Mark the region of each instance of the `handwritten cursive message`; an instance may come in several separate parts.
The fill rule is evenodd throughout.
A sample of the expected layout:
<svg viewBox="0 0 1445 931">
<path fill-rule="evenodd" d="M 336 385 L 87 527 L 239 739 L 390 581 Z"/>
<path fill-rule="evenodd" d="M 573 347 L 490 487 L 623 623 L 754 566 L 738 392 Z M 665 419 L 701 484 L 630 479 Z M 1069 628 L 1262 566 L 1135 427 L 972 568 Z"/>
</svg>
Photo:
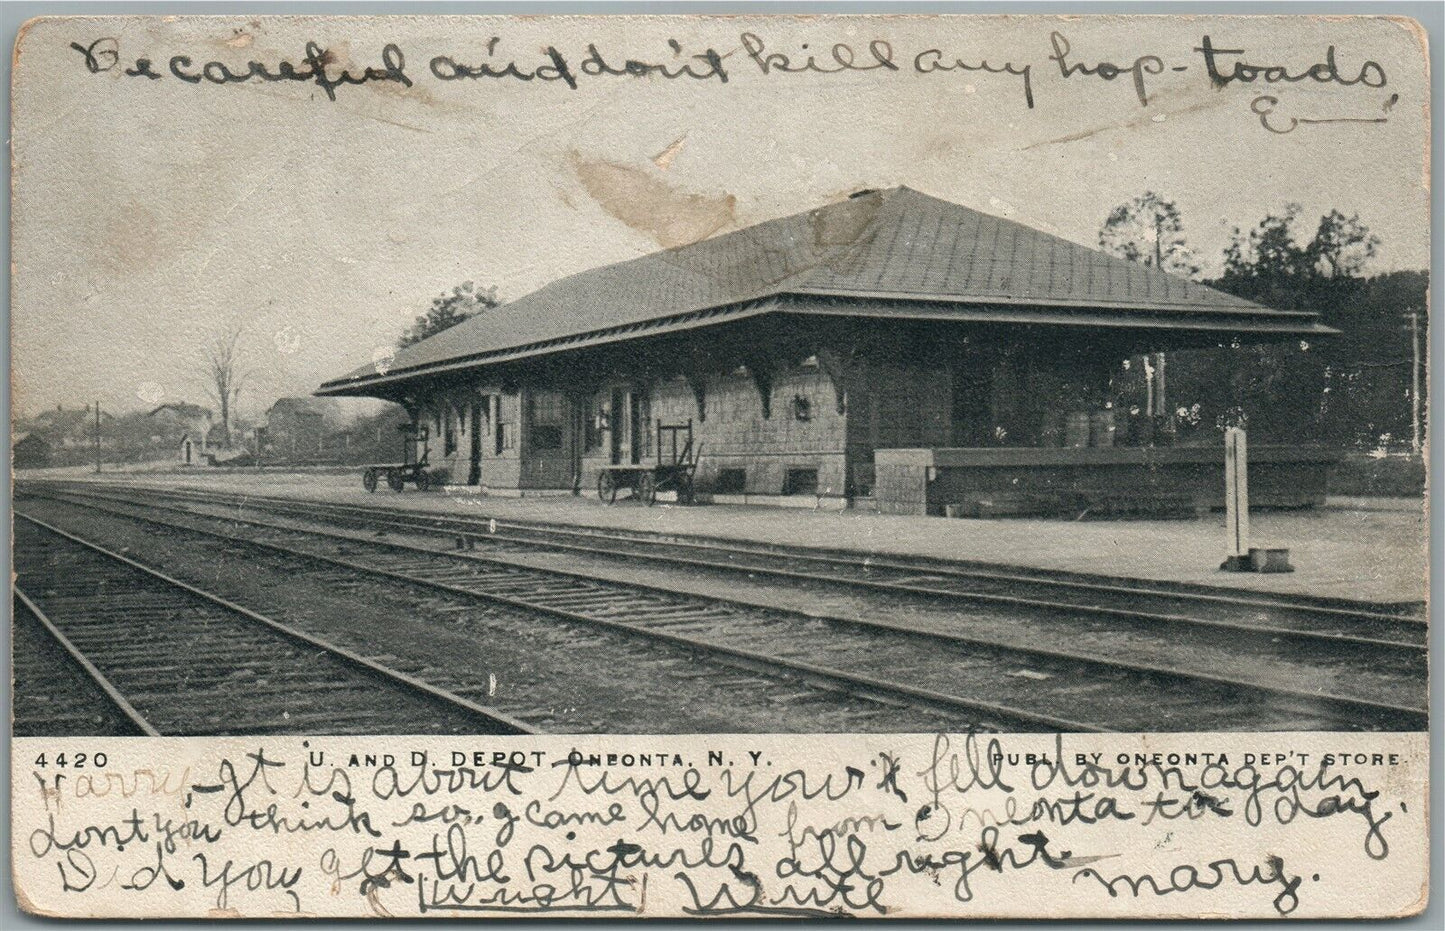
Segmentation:
<svg viewBox="0 0 1445 931">
<path fill-rule="evenodd" d="M 439 915 L 854 916 L 1310 916 L 1347 907 L 1384 915 L 1408 910 L 1423 895 L 1426 750 L 1424 734 L 978 736 L 958 735 L 824 737 L 208 739 L 15 740 L 15 873 L 24 904 L 41 913 L 105 916 Z"/>
<path fill-rule="evenodd" d="M 408 49 L 396 41 L 383 44 L 374 63 L 358 64 L 316 41 L 306 41 L 291 57 L 206 57 L 186 49 L 161 56 L 124 49 L 117 37 L 101 36 L 70 41 L 77 66 L 94 75 L 116 74 L 145 82 L 174 81 L 200 88 L 273 83 L 301 84 L 319 89 L 326 101 L 371 84 L 410 89 L 422 82 L 479 84 L 498 81 L 578 90 L 585 82 L 621 79 L 650 79 L 736 87 L 740 82 L 788 80 L 804 75 L 837 79 L 869 73 L 885 79 L 955 80 L 994 79 L 988 86 L 1004 104 L 1035 110 L 1040 93 L 1107 95 L 1126 105 L 1149 107 L 1169 79 L 1197 82 L 1216 91 L 1244 90 L 1241 112 L 1275 135 L 1323 123 L 1384 123 L 1400 95 L 1386 90 L 1390 83 L 1386 69 L 1367 52 L 1329 44 L 1304 57 L 1293 47 L 1288 54 L 1250 48 L 1207 34 L 1179 48 L 1135 50 L 1081 48 L 1060 28 L 1040 34 L 1037 55 L 1021 58 L 979 48 L 911 47 L 882 35 L 861 40 L 786 43 L 749 29 L 712 44 L 688 43 L 669 37 L 651 57 L 635 57 L 588 42 L 576 47 L 558 43 L 520 50 L 498 35 L 477 46 L 441 51 Z M 1342 112 L 1285 117 L 1276 115 L 1291 87 L 1330 88 L 1338 92 Z"/>
</svg>

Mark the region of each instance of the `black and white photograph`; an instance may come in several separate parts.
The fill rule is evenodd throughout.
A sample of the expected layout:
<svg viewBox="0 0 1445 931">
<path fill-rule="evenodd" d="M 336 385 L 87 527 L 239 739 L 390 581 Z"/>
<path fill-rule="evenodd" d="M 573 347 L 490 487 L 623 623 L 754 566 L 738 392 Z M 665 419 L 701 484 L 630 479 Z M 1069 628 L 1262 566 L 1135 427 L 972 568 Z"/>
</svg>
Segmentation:
<svg viewBox="0 0 1445 931">
<path fill-rule="evenodd" d="M 257 760 L 294 748 L 282 778 L 358 747 L 424 769 L 451 747 L 453 767 L 501 748 L 562 747 L 516 772 L 587 772 L 580 762 L 734 768 L 750 747 L 828 746 L 859 787 L 904 808 L 922 843 L 939 802 L 942 747 L 979 766 L 1056 767 L 1137 738 L 1235 772 L 1247 748 L 1313 773 L 1307 746 L 1372 747 L 1348 757 L 1399 790 L 1396 857 L 1423 869 L 1424 737 L 1429 728 L 1429 78 L 1420 24 L 1398 18 L 604 17 L 47 18 L 25 24 L 14 56 L 12 365 L 14 765 L 63 795 L 77 754 L 179 737 Z M 981 916 L 1285 915 L 1314 893 L 1328 917 L 1409 912 L 1410 895 L 1368 906 L 1271 861 L 1213 898 L 1154 900 L 1127 894 L 1076 835 L 1071 856 L 1018 826 L 1002 859 L 1061 870 L 1062 913 L 1015 903 Z M 823 892 L 773 891 L 796 871 L 767 864 L 749 894 L 655 885 L 664 915 L 875 914 L 844 871 Z M 53 821 L 25 867 L 70 890 L 99 865 L 47 864 L 65 847 Z M 397 893 L 422 912 L 473 908 L 439 875 Z M 194 907 L 87 896 L 72 914 L 189 915 Z M 247 917 L 291 911 L 291 902 L 241 905 L 195 883 L 211 909 Z M 967 915 L 956 888 L 942 904 L 912 898 L 889 915 Z M 1188 821 L 1252 807 L 1195 789 Z M 344 874 L 358 907 L 379 908 L 380 873 Z M 339 899 L 318 907 L 287 887 L 298 912 L 350 915 Z"/>
</svg>

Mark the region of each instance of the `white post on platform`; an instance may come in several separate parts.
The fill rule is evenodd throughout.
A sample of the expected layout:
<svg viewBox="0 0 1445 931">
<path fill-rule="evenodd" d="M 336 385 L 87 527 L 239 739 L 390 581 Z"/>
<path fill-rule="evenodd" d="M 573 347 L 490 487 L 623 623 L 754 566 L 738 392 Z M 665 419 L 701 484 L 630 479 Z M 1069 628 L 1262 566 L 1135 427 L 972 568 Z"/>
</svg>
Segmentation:
<svg viewBox="0 0 1445 931">
<path fill-rule="evenodd" d="M 1155 398 L 1155 375 L 1151 364 L 1150 355 L 1146 353 L 1142 358 L 1142 369 L 1144 376 L 1146 391 L 1146 416 L 1152 419 L 1156 415 Z"/>
<path fill-rule="evenodd" d="M 1422 452 L 1420 382 L 1420 362 L 1419 313 L 1413 310 L 1409 312 L 1412 341 L 1412 370 L 1410 391 L 1412 406 L 1412 451 L 1416 456 Z"/>
<path fill-rule="evenodd" d="M 1157 374 L 1157 386 L 1155 406 L 1160 414 L 1169 417 L 1169 411 L 1167 399 L 1166 353 L 1160 350 L 1157 354 L 1156 370 Z"/>
<path fill-rule="evenodd" d="M 1249 512 L 1247 482 L 1247 455 L 1245 430 L 1235 427 L 1225 429 L 1225 484 L 1226 520 L 1228 536 L 1228 557 L 1225 568 L 1240 569 L 1249 556 Z"/>
</svg>

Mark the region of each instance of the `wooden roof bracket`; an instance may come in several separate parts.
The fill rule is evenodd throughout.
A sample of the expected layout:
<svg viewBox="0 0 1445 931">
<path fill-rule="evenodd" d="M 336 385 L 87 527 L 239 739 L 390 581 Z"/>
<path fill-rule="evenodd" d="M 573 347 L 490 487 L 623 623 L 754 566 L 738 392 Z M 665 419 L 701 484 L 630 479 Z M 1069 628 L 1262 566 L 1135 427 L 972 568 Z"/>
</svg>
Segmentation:
<svg viewBox="0 0 1445 931">
<path fill-rule="evenodd" d="M 778 360 L 771 355 L 750 354 L 744 357 L 744 364 L 755 385 L 760 397 L 763 419 L 767 420 L 771 418 L 771 398 L 774 379 L 778 368 Z"/>
<path fill-rule="evenodd" d="M 821 348 L 813 354 L 816 358 L 820 368 L 829 378 L 833 384 L 837 412 L 840 416 L 846 413 L 849 387 L 862 375 L 862 367 L 859 363 L 860 355 L 856 346 L 852 346 L 845 352 L 827 348 Z"/>
<path fill-rule="evenodd" d="M 698 422 L 706 422 L 706 391 L 705 376 L 696 370 L 690 370 L 683 373 L 683 376 L 686 380 L 694 396 L 696 405 Z"/>
</svg>

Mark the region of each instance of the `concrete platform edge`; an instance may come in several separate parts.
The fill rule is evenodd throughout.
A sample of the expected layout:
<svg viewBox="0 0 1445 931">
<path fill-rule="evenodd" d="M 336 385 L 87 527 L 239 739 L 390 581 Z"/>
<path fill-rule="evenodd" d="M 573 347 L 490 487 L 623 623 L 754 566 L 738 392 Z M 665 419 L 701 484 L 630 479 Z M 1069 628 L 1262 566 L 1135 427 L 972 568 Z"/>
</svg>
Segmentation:
<svg viewBox="0 0 1445 931">
<path fill-rule="evenodd" d="M 839 558 L 881 557 L 923 568 L 935 566 L 1011 572 L 1043 579 L 1070 581 L 1172 592 L 1252 599 L 1261 601 L 1387 613 L 1422 613 L 1427 603 L 1423 600 L 1382 601 L 1267 591 L 1129 576 L 1074 572 L 1019 564 L 921 556 L 880 549 L 871 550 L 769 543 L 747 538 L 713 534 L 680 534 L 555 521 L 528 521 L 497 517 L 498 526 L 555 528 L 580 534 L 609 535 L 656 541 L 745 547 L 758 552 L 782 555 L 789 553 L 815 554 Z M 378 505 L 377 510 L 387 510 L 412 516 L 450 517 L 485 522 L 493 516 L 484 514 L 448 515 L 423 509 Z"/>
</svg>

